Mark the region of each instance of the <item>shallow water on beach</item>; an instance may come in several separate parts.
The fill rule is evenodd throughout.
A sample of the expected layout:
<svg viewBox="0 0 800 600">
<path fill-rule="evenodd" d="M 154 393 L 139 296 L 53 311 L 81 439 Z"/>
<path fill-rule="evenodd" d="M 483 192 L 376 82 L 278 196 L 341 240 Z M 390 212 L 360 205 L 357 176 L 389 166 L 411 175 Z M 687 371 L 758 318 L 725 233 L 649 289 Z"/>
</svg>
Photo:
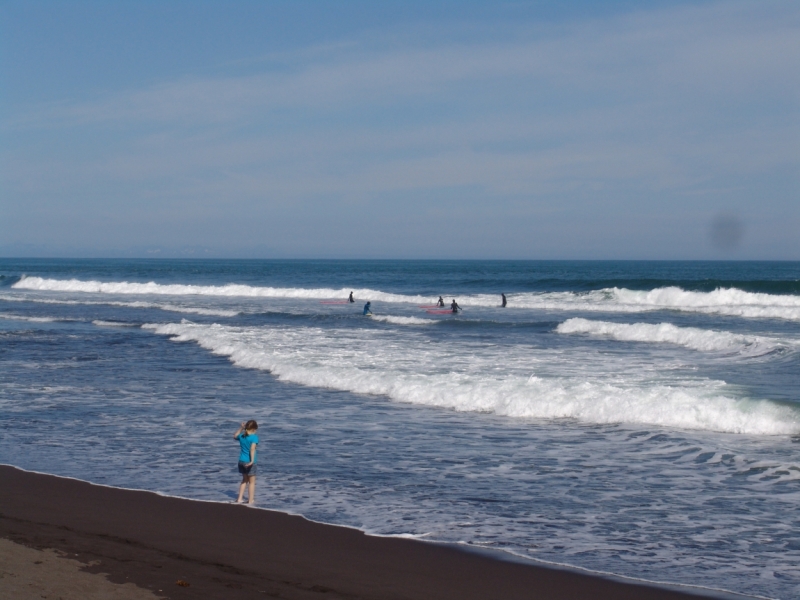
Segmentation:
<svg viewBox="0 0 800 600">
<path fill-rule="evenodd" d="M 407 534 L 501 549 L 532 558 L 655 581 L 691 584 L 786 599 L 800 594 L 800 524 L 796 509 L 800 495 L 800 263 L 695 263 L 331 261 L 57 261 L 0 259 L 0 463 L 117 486 L 141 488 L 198 499 L 229 500 L 236 490 L 236 445 L 230 438 L 239 421 L 255 417 L 260 423 L 259 504 L 381 534 Z M 465 308 L 458 316 L 427 313 L 440 293 Z M 355 291 L 356 305 L 321 303 Z M 372 300 L 373 319 L 360 315 L 365 300 Z M 508 294 L 509 307 L 499 308 L 499 292 Z"/>
</svg>

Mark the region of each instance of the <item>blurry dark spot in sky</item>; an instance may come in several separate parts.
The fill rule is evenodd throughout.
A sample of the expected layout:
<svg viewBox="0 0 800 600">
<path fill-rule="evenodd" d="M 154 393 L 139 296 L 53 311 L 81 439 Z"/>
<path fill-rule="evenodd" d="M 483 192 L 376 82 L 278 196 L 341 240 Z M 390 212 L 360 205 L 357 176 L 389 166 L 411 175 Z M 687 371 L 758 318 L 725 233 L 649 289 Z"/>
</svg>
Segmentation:
<svg viewBox="0 0 800 600">
<path fill-rule="evenodd" d="M 735 250 L 740 246 L 744 233 L 744 226 L 740 218 L 733 214 L 729 213 L 721 213 L 714 218 L 711 224 L 709 232 L 712 245 L 717 249 L 725 251 Z"/>
</svg>

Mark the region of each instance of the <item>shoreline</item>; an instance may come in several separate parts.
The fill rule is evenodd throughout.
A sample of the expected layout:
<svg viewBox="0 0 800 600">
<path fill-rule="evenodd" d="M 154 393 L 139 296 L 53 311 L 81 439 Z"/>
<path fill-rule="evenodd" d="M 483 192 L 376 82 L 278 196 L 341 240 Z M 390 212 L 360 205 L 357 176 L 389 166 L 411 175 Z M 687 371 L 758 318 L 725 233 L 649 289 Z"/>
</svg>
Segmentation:
<svg viewBox="0 0 800 600">
<path fill-rule="evenodd" d="M 315 522 L 298 515 L 207 500 L 192 500 L 141 490 L 125 489 L 0 465 L 0 537 L 35 548 L 53 548 L 79 557 L 88 572 L 107 573 L 110 581 L 120 583 L 130 582 L 167 598 L 428 598 L 531 598 L 615 598 L 648 599 L 733 598 L 752 597 L 712 589 L 650 582 L 547 563 L 501 551 L 468 545 L 442 543 L 403 536 L 371 535 L 352 527 Z M 192 584 L 185 588 L 175 585 L 180 578 Z"/>
</svg>

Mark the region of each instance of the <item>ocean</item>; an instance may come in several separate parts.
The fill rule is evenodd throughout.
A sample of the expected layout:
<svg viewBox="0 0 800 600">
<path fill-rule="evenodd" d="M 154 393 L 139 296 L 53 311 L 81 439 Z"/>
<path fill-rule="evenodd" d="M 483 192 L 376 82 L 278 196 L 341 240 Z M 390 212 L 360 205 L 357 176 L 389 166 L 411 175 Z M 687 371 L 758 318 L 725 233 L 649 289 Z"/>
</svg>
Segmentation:
<svg viewBox="0 0 800 600">
<path fill-rule="evenodd" d="M 259 506 L 385 535 L 467 544 L 536 560 L 649 581 L 686 584 L 768 598 L 800 597 L 800 262 L 86 260 L 0 259 L 0 462 L 31 470 L 201 500 L 230 502 L 236 495 L 238 444 L 231 438 L 241 420 L 259 421 Z M 428 312 L 439 296 L 464 308 L 459 314 Z M 362 316 L 365 301 L 371 301 L 373 317 Z M 335 304 L 353 291 L 357 302 Z"/>
</svg>

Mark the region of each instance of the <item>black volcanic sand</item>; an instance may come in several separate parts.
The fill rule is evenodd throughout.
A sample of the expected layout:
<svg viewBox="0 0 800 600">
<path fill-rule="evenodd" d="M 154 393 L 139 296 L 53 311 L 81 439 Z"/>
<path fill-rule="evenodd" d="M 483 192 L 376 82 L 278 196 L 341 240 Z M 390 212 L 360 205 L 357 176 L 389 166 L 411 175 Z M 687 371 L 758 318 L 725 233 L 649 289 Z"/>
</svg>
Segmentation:
<svg viewBox="0 0 800 600">
<path fill-rule="evenodd" d="M 608 579 L 578 572 L 504 560 L 450 546 L 405 539 L 372 537 L 352 529 L 310 522 L 302 517 L 241 506 L 164 497 L 153 493 L 98 486 L 75 480 L 28 472 L 0 465 L 0 537 L 37 549 L 52 548 L 69 554 L 69 558 L 86 564 L 84 571 L 107 574 L 111 582 L 130 582 L 168 598 L 193 598 L 229 600 L 259 598 L 310 599 L 451 599 L 455 600 L 580 599 L 676 600 L 701 597 L 688 593 Z"/>
</svg>

